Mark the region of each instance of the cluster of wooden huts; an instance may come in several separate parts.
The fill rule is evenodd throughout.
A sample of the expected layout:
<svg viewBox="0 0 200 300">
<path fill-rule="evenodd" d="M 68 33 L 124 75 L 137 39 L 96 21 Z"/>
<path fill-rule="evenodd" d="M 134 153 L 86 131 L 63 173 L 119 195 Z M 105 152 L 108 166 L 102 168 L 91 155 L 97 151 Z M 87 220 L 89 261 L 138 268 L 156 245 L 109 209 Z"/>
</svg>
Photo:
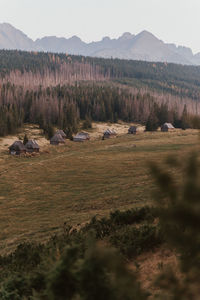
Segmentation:
<svg viewBox="0 0 200 300">
<path fill-rule="evenodd" d="M 65 143 L 65 140 L 67 137 L 63 130 L 58 130 L 50 140 L 50 144 L 55 145 L 57 145 Z M 73 141 L 76 142 L 83 142 L 89 140 L 90 138 L 89 134 L 85 132 L 79 132 L 81 133 L 77 133 L 73 138 Z"/>
<path fill-rule="evenodd" d="M 35 140 L 30 140 L 24 145 L 22 141 L 15 141 L 9 148 L 9 153 L 12 155 L 18 155 L 23 154 L 36 152 L 37 154 L 40 150 L 40 148 L 38 144 Z"/>
<path fill-rule="evenodd" d="M 15 141 L 9 148 L 9 150 L 10 154 L 15 155 L 19 155 L 23 153 L 28 153 L 39 152 L 40 148 L 37 142 L 33 139 L 28 141 L 25 145 L 20 141 Z M 67 137 L 63 130 L 58 130 L 50 140 L 50 145 L 55 145 L 64 144 Z M 73 141 L 76 142 L 83 142 L 91 139 L 88 133 L 84 132 L 79 132 L 73 137 Z M 116 137 L 117 135 L 116 131 L 112 129 L 107 129 L 103 134 L 102 140 Z M 144 132 L 144 128 L 141 126 L 131 126 L 128 130 L 128 134 L 137 134 L 143 132 Z M 164 123 L 161 127 L 161 131 L 164 132 L 172 131 L 175 129 L 171 123 Z"/>
<path fill-rule="evenodd" d="M 50 144 L 54 145 L 58 145 L 64 143 L 65 143 L 66 135 L 62 130 L 58 130 L 50 140 Z M 73 137 L 73 141 L 76 142 L 82 142 L 90 140 L 90 135 L 86 132 L 79 132 Z M 116 137 L 117 133 L 112 129 L 107 129 L 103 134 L 102 140 L 111 138 Z"/>
<path fill-rule="evenodd" d="M 144 128 L 141 126 L 130 126 L 130 128 L 128 130 L 128 134 L 137 134 L 143 132 L 144 132 Z M 173 131 L 175 129 L 173 125 L 170 123 L 165 123 L 161 126 L 161 130 L 162 132 L 166 132 Z"/>
</svg>

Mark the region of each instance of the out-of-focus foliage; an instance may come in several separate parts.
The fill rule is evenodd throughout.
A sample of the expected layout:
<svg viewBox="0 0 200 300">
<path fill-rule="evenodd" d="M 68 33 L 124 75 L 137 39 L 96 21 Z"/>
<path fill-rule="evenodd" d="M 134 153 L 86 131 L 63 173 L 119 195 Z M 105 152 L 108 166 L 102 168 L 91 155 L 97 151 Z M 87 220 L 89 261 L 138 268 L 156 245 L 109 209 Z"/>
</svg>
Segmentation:
<svg viewBox="0 0 200 300">
<path fill-rule="evenodd" d="M 126 262 L 128 257 L 135 257 L 139 254 L 160 245 L 161 239 L 159 232 L 159 228 L 156 234 L 156 226 L 152 224 L 156 217 L 154 209 L 147 207 L 137 208 L 122 212 L 118 211 L 112 212 L 108 218 L 98 219 L 94 218 L 87 224 L 78 230 L 65 224 L 63 234 L 52 238 L 47 244 L 40 245 L 31 243 L 26 243 L 19 245 L 15 252 L 5 257 L 0 257 L 0 299 L 4 300 L 11 299 L 42 299 L 46 300 L 50 299 L 57 300 L 69 299 L 76 300 L 80 299 L 89 300 L 98 299 L 119 300 L 123 299 L 128 300 L 136 299 L 140 300 L 147 299 L 147 293 L 142 290 L 137 279 L 137 274 L 129 269 Z M 113 248 L 113 245 L 117 247 L 117 250 Z"/>
<path fill-rule="evenodd" d="M 180 261 L 179 268 L 179 275 L 171 270 L 161 275 L 158 281 L 159 286 L 166 291 L 166 296 L 163 291 L 159 299 L 182 299 L 186 300 L 193 299 L 199 299 L 200 291 L 200 217 L 200 165 L 198 155 L 194 153 L 190 155 L 186 161 L 178 160 L 173 158 L 169 159 L 165 168 L 154 165 L 152 167 L 153 174 L 156 178 L 159 188 L 159 193 L 157 193 L 157 212 L 159 216 L 161 228 L 169 247 L 175 249 Z M 180 176 L 176 177 L 177 171 Z"/>
</svg>

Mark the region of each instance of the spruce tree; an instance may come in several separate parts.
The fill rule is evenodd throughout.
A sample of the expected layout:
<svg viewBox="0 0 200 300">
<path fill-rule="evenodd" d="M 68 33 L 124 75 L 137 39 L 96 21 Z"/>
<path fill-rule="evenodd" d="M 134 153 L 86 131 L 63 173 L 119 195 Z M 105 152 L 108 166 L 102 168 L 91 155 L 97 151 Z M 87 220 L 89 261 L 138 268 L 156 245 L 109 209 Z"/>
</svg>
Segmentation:
<svg viewBox="0 0 200 300">
<path fill-rule="evenodd" d="M 23 143 L 25 146 L 28 141 L 29 140 L 27 134 L 24 135 Z"/>
<path fill-rule="evenodd" d="M 91 129 L 92 128 L 92 124 L 91 119 L 87 116 L 84 122 L 83 123 L 83 127 L 82 125 L 83 129 Z"/>
<path fill-rule="evenodd" d="M 183 111 L 181 119 L 181 128 L 184 130 L 189 128 L 190 127 L 189 122 L 189 117 L 187 111 L 187 107 L 185 104 Z"/>
<path fill-rule="evenodd" d="M 156 131 L 158 129 L 159 123 L 158 119 L 155 113 L 153 111 L 149 116 L 146 123 L 146 131 Z"/>
</svg>

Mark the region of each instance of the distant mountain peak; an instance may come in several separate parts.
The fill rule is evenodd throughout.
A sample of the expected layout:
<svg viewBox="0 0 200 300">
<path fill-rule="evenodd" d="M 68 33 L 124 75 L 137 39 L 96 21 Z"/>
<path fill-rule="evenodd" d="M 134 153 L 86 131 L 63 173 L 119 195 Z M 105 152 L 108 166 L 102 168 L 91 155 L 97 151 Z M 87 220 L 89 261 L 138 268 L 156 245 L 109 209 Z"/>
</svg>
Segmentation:
<svg viewBox="0 0 200 300">
<path fill-rule="evenodd" d="M 75 35 L 71 37 L 70 40 L 79 41 L 81 41 L 81 39 Z"/>
<path fill-rule="evenodd" d="M 140 38 L 147 39 L 153 39 L 158 41 L 159 39 L 154 35 L 150 32 L 146 30 L 145 30 L 141 32 L 136 36 L 138 40 Z"/>
<path fill-rule="evenodd" d="M 152 33 L 146 30 L 144 30 L 140 32 L 139 35 L 154 35 Z"/>
<path fill-rule="evenodd" d="M 136 35 L 134 35 L 129 32 L 124 32 L 126 33 L 123 33 L 121 37 L 118 38 L 122 40 L 127 40 L 131 39 Z"/>
<path fill-rule="evenodd" d="M 106 42 L 104 41 L 110 41 L 111 40 L 110 37 L 106 36 L 102 38 L 102 41 Z"/>
<path fill-rule="evenodd" d="M 9 23 L 0 23 L 0 30 L 3 31 L 7 32 L 7 31 L 15 33 L 14 32 L 20 33 L 22 35 L 27 37 L 28 39 L 27 35 L 20 30 L 16 28 L 12 25 Z M 30 37 L 29 40 L 31 40 Z"/>
<path fill-rule="evenodd" d="M 4 23 L 0 23 L 0 27 L 5 27 L 12 28 L 17 30 L 14 26 L 9 23 L 3 22 Z"/>
<path fill-rule="evenodd" d="M 0 49 L 13 49 L 30 51 L 34 48 L 34 44 L 33 40 L 29 38 L 21 31 L 12 26 L 11 24 L 7 23 L 3 23 L 1 24 L 0 25 Z"/>
</svg>

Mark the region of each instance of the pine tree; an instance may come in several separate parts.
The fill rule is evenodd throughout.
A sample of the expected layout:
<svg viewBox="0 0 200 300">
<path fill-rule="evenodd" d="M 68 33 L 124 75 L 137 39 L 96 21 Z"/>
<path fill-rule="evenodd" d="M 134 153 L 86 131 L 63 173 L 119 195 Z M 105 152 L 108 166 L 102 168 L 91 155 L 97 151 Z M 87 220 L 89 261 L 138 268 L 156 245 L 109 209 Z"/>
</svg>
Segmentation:
<svg viewBox="0 0 200 300">
<path fill-rule="evenodd" d="M 26 145 L 29 139 L 28 138 L 27 134 L 24 135 L 23 144 Z"/>
<path fill-rule="evenodd" d="M 91 119 L 87 116 L 84 122 L 83 123 L 83 129 L 91 129 L 92 128 L 92 124 Z"/>
<path fill-rule="evenodd" d="M 183 111 L 181 119 L 181 128 L 184 130 L 189 128 L 190 127 L 189 122 L 189 117 L 187 111 L 187 107 L 185 104 Z"/>
<path fill-rule="evenodd" d="M 55 131 L 53 125 L 50 123 L 48 123 L 48 124 L 44 126 L 43 131 L 44 129 L 44 134 L 46 135 L 49 140 L 53 137 Z"/>
<path fill-rule="evenodd" d="M 150 114 L 146 123 L 146 131 L 156 131 L 158 129 L 159 123 L 158 119 L 155 113 L 153 112 L 151 113 Z"/>
<path fill-rule="evenodd" d="M 65 130 L 66 135 L 68 139 L 73 140 L 73 130 L 71 126 L 68 126 Z"/>
</svg>

